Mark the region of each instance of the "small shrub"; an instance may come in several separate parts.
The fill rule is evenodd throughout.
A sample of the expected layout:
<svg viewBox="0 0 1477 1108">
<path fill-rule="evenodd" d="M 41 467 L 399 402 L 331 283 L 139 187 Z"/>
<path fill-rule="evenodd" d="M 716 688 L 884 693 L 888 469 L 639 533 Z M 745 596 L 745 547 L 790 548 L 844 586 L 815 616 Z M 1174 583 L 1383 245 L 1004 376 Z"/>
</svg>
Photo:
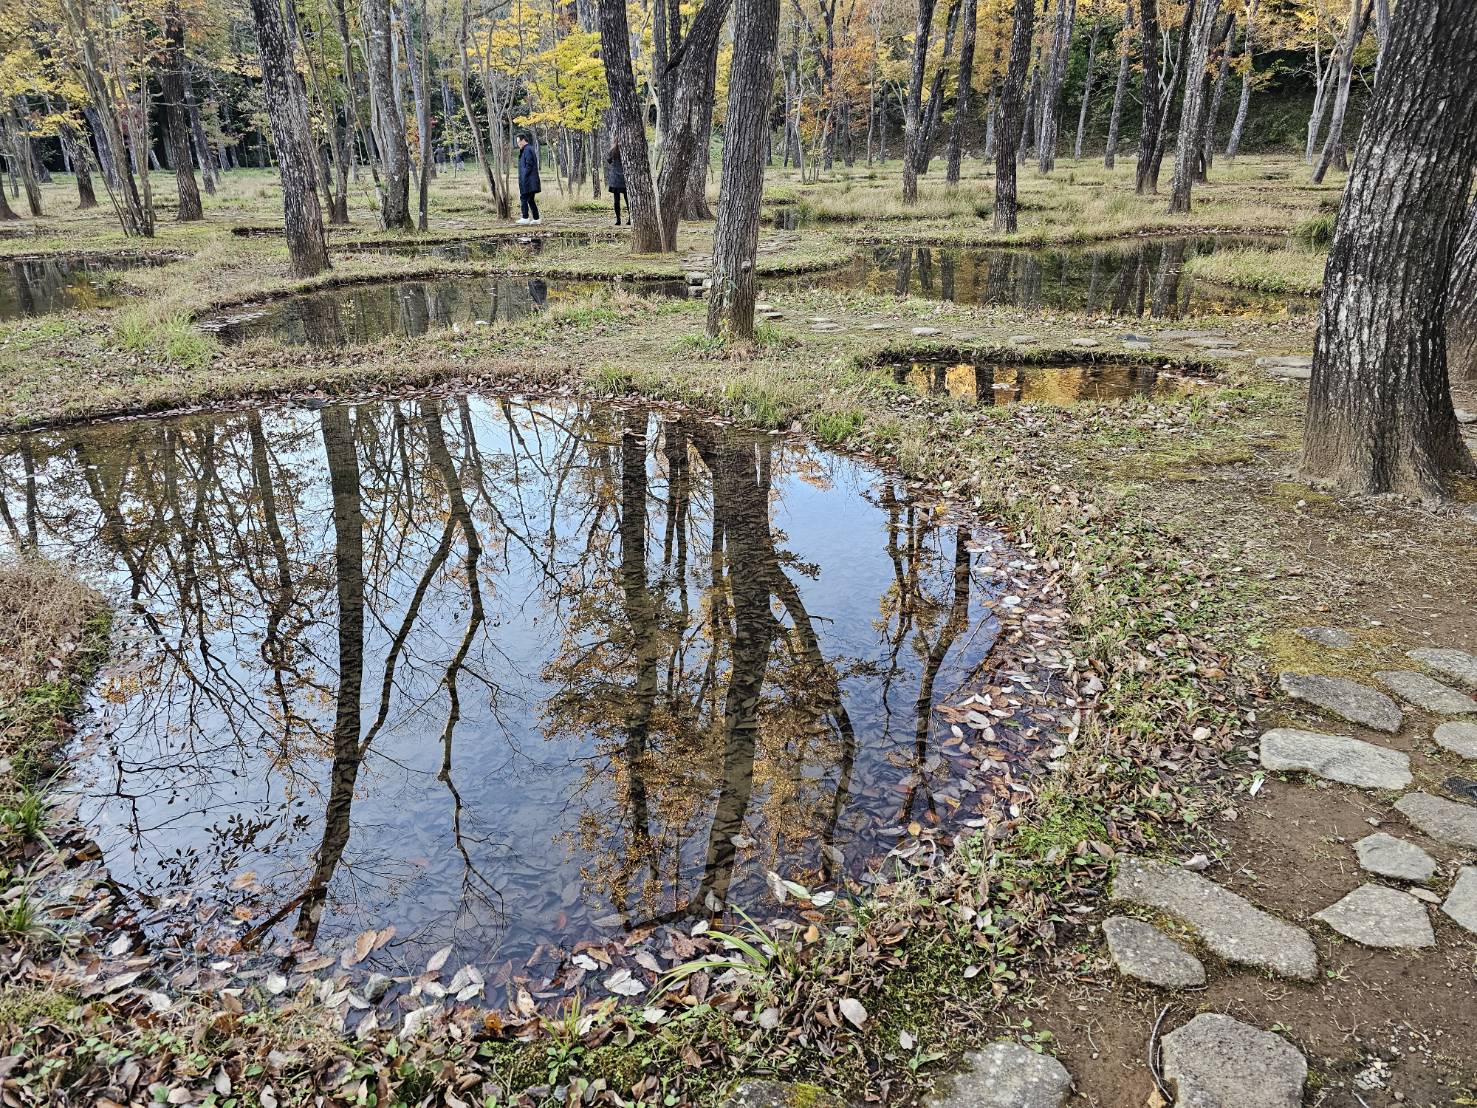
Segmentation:
<svg viewBox="0 0 1477 1108">
<path fill-rule="evenodd" d="M 1327 250 L 1331 243 L 1337 217 L 1336 212 L 1326 212 L 1299 223 L 1291 232 L 1294 239 L 1315 250 Z"/>
</svg>

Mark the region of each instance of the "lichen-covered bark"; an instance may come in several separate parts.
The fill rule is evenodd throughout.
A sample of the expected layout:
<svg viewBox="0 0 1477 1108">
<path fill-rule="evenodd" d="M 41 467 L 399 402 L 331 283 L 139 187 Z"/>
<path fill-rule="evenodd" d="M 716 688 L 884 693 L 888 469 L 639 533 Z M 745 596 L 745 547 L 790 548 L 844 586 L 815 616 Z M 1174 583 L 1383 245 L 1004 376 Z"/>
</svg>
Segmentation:
<svg viewBox="0 0 1477 1108">
<path fill-rule="evenodd" d="M 1185 91 L 1177 139 L 1176 158 L 1169 209 L 1170 213 L 1186 213 L 1190 211 L 1192 186 L 1201 139 L 1201 123 L 1206 104 L 1205 76 L 1211 44 L 1219 12 L 1219 0 L 1202 0 L 1193 28 L 1185 77 Z"/>
<path fill-rule="evenodd" d="M 1386 56 L 1359 139 L 1355 160 L 1331 246 L 1315 346 L 1302 467 L 1307 480 L 1356 494 L 1392 492 L 1424 498 L 1443 496 L 1449 475 L 1473 471 L 1473 462 L 1460 437 L 1448 386 L 1446 317 L 1453 257 L 1464 226 L 1471 176 L 1477 153 L 1477 5 L 1468 0 L 1432 0 L 1396 6 Z"/>
<path fill-rule="evenodd" d="M 1002 87 L 996 141 L 996 188 L 994 226 L 998 231 L 1015 232 L 1017 225 L 1016 164 L 1024 113 L 1023 94 L 1034 29 L 1035 0 L 1015 0 L 1009 63 Z"/>
<path fill-rule="evenodd" d="M 905 203 L 914 203 L 917 199 L 918 153 L 922 119 L 922 95 L 927 56 L 936 0 L 917 0 L 917 21 L 911 61 L 908 90 L 904 106 L 903 197 Z"/>
<path fill-rule="evenodd" d="M 1477 381 L 1477 200 L 1467 212 L 1464 230 L 1455 257 L 1448 294 L 1448 364 L 1451 376 Z"/>
<path fill-rule="evenodd" d="M 1162 93 L 1159 72 L 1159 30 L 1157 0 L 1142 0 L 1140 21 L 1143 65 L 1142 100 L 1143 106 L 1143 120 L 1138 149 L 1136 175 L 1136 193 L 1155 191 L 1157 183 L 1152 180 L 1154 173 L 1154 153 L 1161 126 L 1160 98 Z"/>
</svg>

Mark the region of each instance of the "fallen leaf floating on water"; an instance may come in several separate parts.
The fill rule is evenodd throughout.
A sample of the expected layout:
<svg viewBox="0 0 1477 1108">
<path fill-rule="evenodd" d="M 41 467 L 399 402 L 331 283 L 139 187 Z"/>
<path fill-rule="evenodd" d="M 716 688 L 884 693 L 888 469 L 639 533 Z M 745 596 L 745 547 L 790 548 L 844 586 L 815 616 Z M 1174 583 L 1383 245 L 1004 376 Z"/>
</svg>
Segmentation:
<svg viewBox="0 0 1477 1108">
<path fill-rule="evenodd" d="M 442 968 L 449 957 L 453 949 L 452 945 L 447 945 L 436 952 L 427 960 L 426 969 L 426 973 L 436 973 Z"/>
</svg>

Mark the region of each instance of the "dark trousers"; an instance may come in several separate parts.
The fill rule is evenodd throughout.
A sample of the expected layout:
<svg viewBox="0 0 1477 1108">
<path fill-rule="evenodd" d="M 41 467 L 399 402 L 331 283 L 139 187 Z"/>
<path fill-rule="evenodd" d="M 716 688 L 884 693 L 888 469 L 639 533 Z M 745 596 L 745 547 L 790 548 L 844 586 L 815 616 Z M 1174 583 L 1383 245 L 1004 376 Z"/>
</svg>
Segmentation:
<svg viewBox="0 0 1477 1108">
<path fill-rule="evenodd" d="M 520 193 L 520 204 L 522 218 L 541 219 L 536 199 L 537 193 Z"/>
<path fill-rule="evenodd" d="M 625 197 L 625 190 L 619 189 L 612 189 L 611 191 L 614 203 L 614 210 L 616 223 L 620 225 L 621 219 L 621 211 L 623 198 Z"/>
</svg>

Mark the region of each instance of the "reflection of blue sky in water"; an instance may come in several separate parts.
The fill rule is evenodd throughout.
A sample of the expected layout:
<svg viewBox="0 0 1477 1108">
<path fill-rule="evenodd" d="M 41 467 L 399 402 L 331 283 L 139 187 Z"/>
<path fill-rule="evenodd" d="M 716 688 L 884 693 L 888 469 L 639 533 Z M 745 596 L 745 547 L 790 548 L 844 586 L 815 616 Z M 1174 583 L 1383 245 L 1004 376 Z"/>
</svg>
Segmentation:
<svg viewBox="0 0 1477 1108">
<path fill-rule="evenodd" d="M 1001 589 L 991 535 L 961 536 L 867 466 L 769 436 L 572 404 L 454 398 L 128 422 L 5 440 L 0 464 L 11 545 L 34 533 L 44 553 L 95 573 L 120 603 L 119 652 L 93 693 L 73 780 L 115 878 L 158 902 L 161 923 L 195 918 L 204 909 L 330 941 L 390 922 L 420 950 L 455 941 L 467 956 L 517 955 L 664 916 L 698 899 L 754 896 L 767 866 L 803 881 L 821 881 L 838 857 L 854 872 L 877 847 L 875 831 L 917 818 L 977 815 L 979 800 L 956 794 L 935 718 L 918 728 L 920 694 L 936 704 L 956 695 L 991 646 L 996 625 L 981 605 Z M 363 578 L 362 659 L 353 586 Z M 361 693 L 340 696 L 362 660 Z"/>
</svg>

